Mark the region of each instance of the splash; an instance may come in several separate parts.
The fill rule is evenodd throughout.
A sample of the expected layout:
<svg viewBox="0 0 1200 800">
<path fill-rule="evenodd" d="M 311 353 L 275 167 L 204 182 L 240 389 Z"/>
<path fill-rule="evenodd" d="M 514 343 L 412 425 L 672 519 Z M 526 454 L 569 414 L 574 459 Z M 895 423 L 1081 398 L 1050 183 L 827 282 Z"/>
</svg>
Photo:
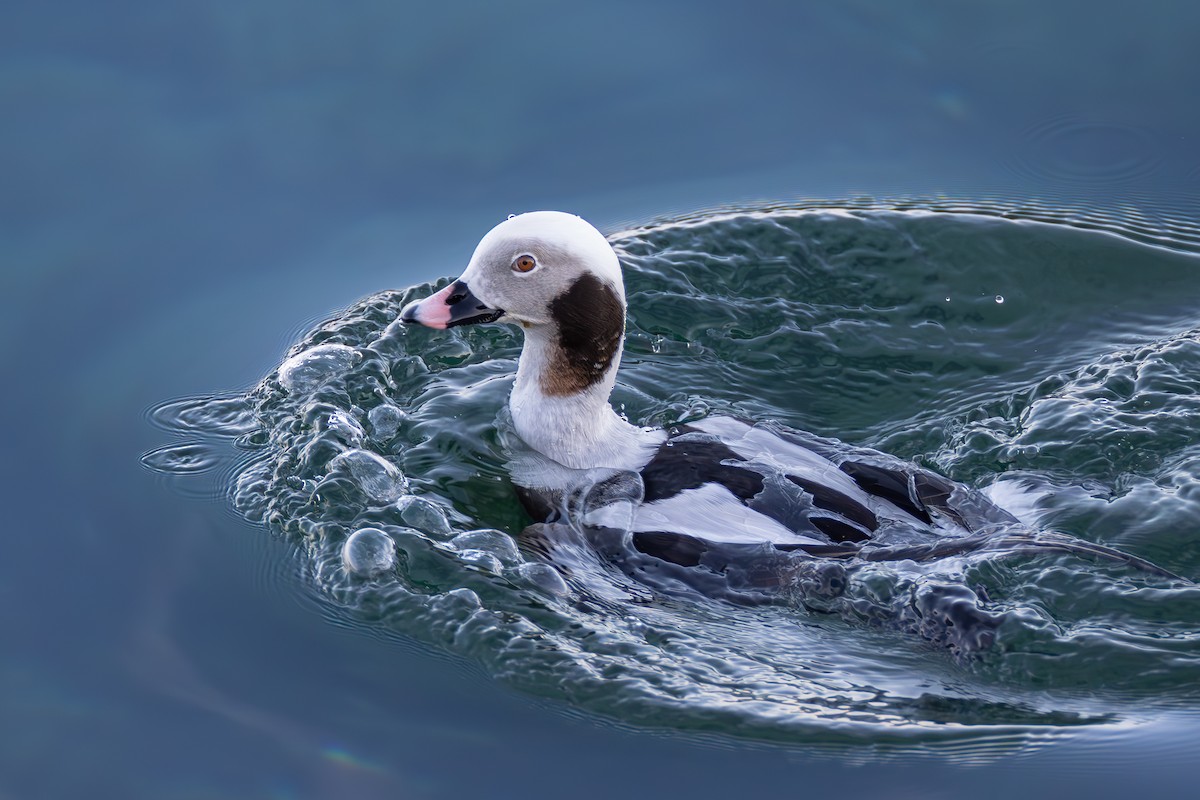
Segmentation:
<svg viewBox="0 0 1200 800">
<path fill-rule="evenodd" d="M 309 581 L 365 622 L 466 657 L 520 689 L 629 724 L 682 732 L 905 754 L 922 747 L 975 760 L 1038 745 L 1075 727 L 1137 718 L 1200 700 L 1200 592 L 1193 585 L 1070 552 L 841 564 L 797 563 L 788 590 L 764 604 L 737 604 L 640 580 L 582 538 L 561 541 L 577 567 L 566 576 L 547 562 L 512 491 L 502 413 L 521 343 L 519 333 L 500 325 L 427 332 L 394 324 L 404 303 L 440 288 L 443 282 L 369 297 L 311 331 L 261 384 L 247 394 L 176 401 L 152 412 L 181 442 L 146 455 L 146 466 L 169 474 L 207 474 L 214 448 L 240 448 L 235 468 L 218 478 L 238 512 L 297 542 Z M 1052 534 L 1123 549 L 1186 576 L 1200 574 L 1200 555 L 1188 546 L 1200 503 L 1200 407 L 1200 330 L 1195 227 L 1140 216 L 941 201 L 798 206 L 694 216 L 616 234 L 631 301 L 626 360 L 612 401 L 632 422 L 663 426 L 719 413 L 774 422 L 898 454 L 1006 498 L 1023 492 L 1022 518 Z"/>
</svg>

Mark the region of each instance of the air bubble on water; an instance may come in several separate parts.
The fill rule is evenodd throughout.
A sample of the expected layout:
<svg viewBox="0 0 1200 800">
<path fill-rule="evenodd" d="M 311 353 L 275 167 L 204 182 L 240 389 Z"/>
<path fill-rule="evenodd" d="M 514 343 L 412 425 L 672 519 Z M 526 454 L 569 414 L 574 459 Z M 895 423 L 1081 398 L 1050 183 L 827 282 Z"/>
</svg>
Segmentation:
<svg viewBox="0 0 1200 800">
<path fill-rule="evenodd" d="M 390 502 L 399 498 L 405 491 L 407 482 L 398 468 L 378 454 L 363 449 L 350 449 L 336 456 L 329 463 L 330 471 L 345 470 L 355 480 L 366 495 L 375 501 Z"/>
<path fill-rule="evenodd" d="M 375 440 L 382 442 L 388 441 L 395 436 L 402 421 L 406 415 L 401 409 L 389 403 L 385 403 L 369 410 L 367 417 Z"/>
<path fill-rule="evenodd" d="M 474 611 L 482 608 L 483 604 L 477 593 L 467 587 L 458 587 L 447 592 L 431 602 L 431 609 L 448 616 L 453 609 Z"/>
<path fill-rule="evenodd" d="M 321 344 L 297 354 L 283 362 L 278 371 L 278 378 L 281 385 L 290 392 L 309 392 L 328 380 L 346 372 L 362 358 L 355 349 L 344 345 L 334 344 Z"/>
<path fill-rule="evenodd" d="M 452 529 L 444 511 L 434 503 L 421 497 L 410 495 L 398 498 L 396 505 L 405 524 L 432 536 L 446 536 L 450 534 Z"/>
<path fill-rule="evenodd" d="M 361 424 L 349 414 L 343 411 L 337 411 L 329 416 L 327 424 L 327 429 L 339 435 L 346 444 L 353 445 L 360 445 L 365 438 L 366 434 Z"/>
<path fill-rule="evenodd" d="M 459 558 L 465 563 L 472 566 L 481 571 L 496 575 L 502 574 L 503 566 L 499 559 L 493 554 L 484 550 L 467 549 L 459 552 Z"/>
<path fill-rule="evenodd" d="M 564 597 L 570 595 L 570 590 L 560 573 L 552 566 L 544 563 L 534 562 L 528 562 L 518 567 L 518 573 L 532 585 L 548 594 L 557 597 Z"/>
<path fill-rule="evenodd" d="M 1001 295 L 996 295 L 994 299 L 997 304 L 1002 304 L 1005 302 L 1005 298 Z"/>
<path fill-rule="evenodd" d="M 363 528 L 354 532 L 346 541 L 342 549 L 342 559 L 346 569 L 364 577 L 371 577 L 392 569 L 396 563 L 396 550 L 394 542 L 388 534 L 377 528 Z"/>
<path fill-rule="evenodd" d="M 500 561 L 509 564 L 521 562 L 521 556 L 512 538 L 501 531 L 492 529 L 482 529 L 463 533 L 456 536 L 451 540 L 450 544 L 463 553 L 471 551 L 480 551 L 490 553 Z"/>
</svg>

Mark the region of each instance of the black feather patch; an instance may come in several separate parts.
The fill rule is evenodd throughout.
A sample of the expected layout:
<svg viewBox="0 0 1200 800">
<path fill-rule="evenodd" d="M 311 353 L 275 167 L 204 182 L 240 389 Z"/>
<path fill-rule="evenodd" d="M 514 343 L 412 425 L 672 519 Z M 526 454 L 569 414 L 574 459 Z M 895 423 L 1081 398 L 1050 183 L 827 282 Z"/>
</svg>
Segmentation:
<svg viewBox="0 0 1200 800">
<path fill-rule="evenodd" d="M 620 347 L 624 335 L 625 319 L 624 306 L 614 289 L 591 273 L 585 273 L 549 304 L 550 313 L 558 328 L 558 349 L 550 369 L 544 372 L 541 383 L 544 393 L 553 396 L 569 395 L 581 391 L 602 380 Z"/>
<path fill-rule="evenodd" d="M 708 546 L 700 539 L 689 535 L 663 532 L 638 532 L 633 535 L 632 540 L 633 546 L 640 552 L 681 566 L 692 567 L 699 565 L 701 559 L 708 550 Z"/>
<path fill-rule="evenodd" d="M 839 468 L 853 479 L 864 491 L 891 502 L 925 524 L 931 524 L 932 520 L 927 510 L 918 498 L 914 497 L 909 484 L 909 474 L 902 470 L 885 468 L 860 462 L 847 461 L 841 464 Z"/>
<path fill-rule="evenodd" d="M 847 495 L 830 487 L 789 474 L 788 479 L 813 497 L 813 505 L 840 515 L 872 531 L 878 528 L 878 520 L 872 511 Z M 836 542 L 845 540 L 834 537 Z"/>
<path fill-rule="evenodd" d="M 668 440 L 641 473 L 645 488 L 645 502 L 668 498 L 688 489 L 698 488 L 707 483 L 715 483 L 723 485 L 744 502 L 758 494 L 763 489 L 763 477 L 756 472 L 723 462 L 744 460 L 723 443 L 713 440 Z"/>
<path fill-rule="evenodd" d="M 846 522 L 834 518 L 813 516 L 810 520 L 812 524 L 834 542 L 838 543 L 867 541 L 870 537 L 860 529 Z"/>
</svg>

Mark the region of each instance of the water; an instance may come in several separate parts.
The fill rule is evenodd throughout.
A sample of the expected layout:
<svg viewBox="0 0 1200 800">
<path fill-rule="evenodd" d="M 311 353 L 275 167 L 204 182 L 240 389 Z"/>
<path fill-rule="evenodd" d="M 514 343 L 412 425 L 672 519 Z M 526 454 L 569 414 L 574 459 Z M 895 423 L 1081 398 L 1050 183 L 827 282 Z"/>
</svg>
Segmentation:
<svg viewBox="0 0 1200 800">
<path fill-rule="evenodd" d="M 808 563 L 775 606 L 752 609 L 636 584 L 611 564 L 585 556 L 569 586 L 550 585 L 537 551 L 519 552 L 514 540 L 526 523 L 507 474 L 503 410 L 522 339 L 514 328 L 479 326 L 440 332 L 398 325 L 399 308 L 433 286 L 372 296 L 314 329 L 261 385 L 245 396 L 168 403 L 154 417 L 185 442 L 146 456 L 155 470 L 189 476 L 197 470 L 195 455 L 226 437 L 234 474 L 223 486 L 240 512 L 297 543 L 302 573 L 334 603 L 366 621 L 480 662 L 489 675 L 519 688 L 628 723 L 830 748 L 843 741 L 909 750 L 925 742 L 974 742 L 1005 752 L 1065 728 L 1151 720 L 1168 708 L 1193 708 L 1200 658 L 1194 635 L 1200 592 L 1192 582 L 1080 554 L 992 552 L 928 563 L 883 562 L 842 567 Z M 638 425 L 665 426 L 713 413 L 780 422 L 880 446 L 1007 498 L 1038 528 L 1124 549 L 1183 576 L 1200 568 L 1189 551 L 1200 410 L 1197 258 L 1186 246 L 1150 248 L 1111 233 L 1025 220 L 1015 208 L 1006 215 L 937 212 L 908 201 L 903 212 L 884 206 L 779 208 L 698 216 L 616 234 L 631 298 L 628 355 L 614 402 Z M 1155 509 L 1134 528 L 1105 520 L 1133 492 Z M 403 424 L 376 428 L 370 421 L 399 407 Z"/>
<path fill-rule="evenodd" d="M 361 378 L 386 361 L 395 389 L 314 420 L 347 448 L 391 455 L 402 478 L 363 455 L 343 463 L 322 507 L 296 503 L 302 489 L 255 483 L 256 466 L 307 440 L 264 437 L 244 398 L 274 399 L 260 384 L 328 319 L 355 353 L 378 336 L 408 287 L 459 273 L 480 234 L 509 213 L 542 206 L 578 211 L 615 238 L 630 265 L 631 333 L 617 401 L 631 417 L 655 423 L 730 410 L 897 453 L 994 492 L 1045 528 L 1118 547 L 1194 579 L 1197 205 L 1195 11 L 1114 3 L 1004 8 L 843 4 L 835 9 L 620 6 L 564 12 L 536 3 L 509 9 L 202 4 L 159 8 L 133 3 L 13 8 L 1 34 L 3 299 L 5 557 L 0 560 L 0 795 L 15 797 L 562 796 L 835 792 L 845 796 L 1178 795 L 1194 784 L 1196 596 L 1190 586 L 1071 555 L 958 563 L 946 574 L 880 572 L 869 583 L 882 607 L 903 587 L 966 586 L 1004 618 L 998 649 L 963 659 L 896 618 L 877 627 L 840 609 L 819 615 L 785 607 L 735 609 L 698 598 L 580 612 L 566 587 L 498 535 L 522 524 L 495 457 L 494 431 L 518 342 L 505 328 L 383 337 L 376 358 L 349 365 Z M 406 530 L 388 579 L 347 575 L 336 528 L 376 503 L 397 509 L 373 526 Z M 290 371 L 304 394 L 343 360 Z M 292 409 L 266 402 L 268 435 Z"/>
</svg>

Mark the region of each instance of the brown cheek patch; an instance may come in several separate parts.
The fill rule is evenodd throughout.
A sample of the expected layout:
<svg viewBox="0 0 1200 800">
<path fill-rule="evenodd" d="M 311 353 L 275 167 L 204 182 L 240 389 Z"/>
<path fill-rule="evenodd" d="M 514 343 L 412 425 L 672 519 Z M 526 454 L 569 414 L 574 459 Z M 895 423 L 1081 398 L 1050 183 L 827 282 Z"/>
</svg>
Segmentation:
<svg viewBox="0 0 1200 800">
<path fill-rule="evenodd" d="M 566 291 L 551 302 L 550 311 L 559 331 L 558 348 L 541 379 L 542 390 L 548 395 L 559 396 L 580 392 L 602 380 L 620 346 L 624 332 L 625 317 L 623 305 L 614 290 L 592 274 L 585 274 L 574 282 Z"/>
</svg>

